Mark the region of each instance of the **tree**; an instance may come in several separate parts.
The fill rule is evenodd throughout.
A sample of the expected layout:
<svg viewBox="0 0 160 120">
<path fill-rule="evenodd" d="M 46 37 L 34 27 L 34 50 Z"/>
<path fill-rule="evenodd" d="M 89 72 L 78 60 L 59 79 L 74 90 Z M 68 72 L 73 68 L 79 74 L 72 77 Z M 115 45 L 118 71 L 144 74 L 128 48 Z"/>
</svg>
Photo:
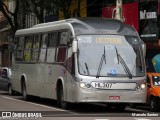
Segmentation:
<svg viewBox="0 0 160 120">
<path fill-rule="evenodd" d="M 69 18 L 70 16 L 69 10 L 72 0 L 46 0 L 48 1 L 40 0 L 26 0 L 28 3 L 32 12 L 35 14 L 40 23 L 43 23 L 44 21 L 44 17 L 46 16 L 43 16 L 47 13 L 51 13 L 56 16 L 58 17 L 58 12 L 61 11 L 63 12 L 64 16 L 64 18 Z"/>
<path fill-rule="evenodd" d="M 81 16 L 81 1 L 83 0 L 12 0 L 15 1 L 15 10 L 11 12 L 3 2 L 7 0 L 0 0 L 0 10 L 4 15 L 8 21 L 10 25 L 13 30 L 14 31 L 15 31 L 20 28 L 25 28 L 26 16 L 27 14 L 34 13 L 39 22 L 39 23 L 43 23 L 45 19 L 44 19 L 46 15 L 52 15 L 57 17 L 58 19 L 59 15 L 59 11 L 60 12 L 64 15 L 63 16 L 64 19 L 69 18 L 74 16 L 79 17 Z M 71 10 L 71 6 L 73 7 Z M 96 1 L 98 0 L 93 0 Z"/>
<path fill-rule="evenodd" d="M 50 0 L 47 1 L 47 2 L 44 0 L 26 0 L 26 1 L 29 5 L 31 10 L 36 16 L 40 23 L 43 23 L 44 21 L 44 11 L 46 7 L 47 9 L 47 6 L 45 6 L 50 4 Z"/>
<path fill-rule="evenodd" d="M 58 17 L 58 14 L 60 10 L 63 13 L 64 19 L 69 18 L 72 16 L 70 8 L 72 7 L 70 6 L 74 4 L 77 5 L 76 9 L 74 10 L 76 13 L 75 12 L 76 16 L 80 17 L 80 10 L 81 0 L 77 0 L 76 2 L 78 3 L 76 4 L 72 1 L 76 1 L 74 0 L 46 0 L 48 1 L 40 0 L 26 0 L 28 3 L 32 12 L 36 15 L 40 23 L 43 23 L 44 21 L 44 15 L 46 15 L 46 13 L 50 13 Z"/>
<path fill-rule="evenodd" d="M 66 19 L 72 17 L 72 16 L 81 17 L 81 13 L 80 15 L 81 11 L 81 2 L 84 0 L 53 0 L 55 4 L 56 4 L 58 8 L 57 9 L 63 13 L 64 19 Z M 74 5 L 74 10 L 73 8 Z M 71 8 L 72 6 L 72 10 Z"/>
<path fill-rule="evenodd" d="M 14 12 L 9 11 L 8 7 L 7 6 L 4 2 L 6 1 L 4 0 L 0 0 L 0 10 L 8 21 L 14 33 L 18 28 L 17 13 L 18 12 L 19 4 L 19 0 L 15 0 L 15 6 L 16 4 Z"/>
</svg>

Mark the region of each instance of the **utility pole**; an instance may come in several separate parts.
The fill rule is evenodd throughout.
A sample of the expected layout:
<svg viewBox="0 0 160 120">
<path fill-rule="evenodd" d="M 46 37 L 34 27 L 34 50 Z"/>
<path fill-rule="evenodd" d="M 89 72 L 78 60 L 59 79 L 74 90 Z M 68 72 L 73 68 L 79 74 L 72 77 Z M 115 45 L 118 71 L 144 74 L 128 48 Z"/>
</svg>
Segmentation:
<svg viewBox="0 0 160 120">
<path fill-rule="evenodd" d="M 116 0 L 116 6 L 115 19 L 121 20 L 123 23 L 124 19 L 123 21 L 122 8 L 122 3 L 123 5 L 122 0 Z"/>
</svg>

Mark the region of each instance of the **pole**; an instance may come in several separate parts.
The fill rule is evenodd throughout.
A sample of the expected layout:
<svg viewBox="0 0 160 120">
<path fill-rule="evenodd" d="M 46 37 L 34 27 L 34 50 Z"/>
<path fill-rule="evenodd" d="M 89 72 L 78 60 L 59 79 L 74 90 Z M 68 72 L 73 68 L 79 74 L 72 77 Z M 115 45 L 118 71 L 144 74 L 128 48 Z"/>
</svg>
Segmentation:
<svg viewBox="0 0 160 120">
<path fill-rule="evenodd" d="M 116 12 L 115 19 L 117 19 L 123 22 L 122 8 L 122 3 L 123 5 L 122 0 L 116 0 Z"/>
</svg>

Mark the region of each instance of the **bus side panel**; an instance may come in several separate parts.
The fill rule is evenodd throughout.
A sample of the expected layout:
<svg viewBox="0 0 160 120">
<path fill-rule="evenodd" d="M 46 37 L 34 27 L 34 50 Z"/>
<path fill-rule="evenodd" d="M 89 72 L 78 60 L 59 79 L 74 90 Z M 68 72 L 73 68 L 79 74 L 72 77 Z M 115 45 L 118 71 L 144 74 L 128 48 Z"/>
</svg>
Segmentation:
<svg viewBox="0 0 160 120">
<path fill-rule="evenodd" d="M 47 65 L 46 66 L 46 72 L 45 87 L 45 96 L 46 98 L 57 99 L 57 93 L 56 89 L 57 85 L 57 80 L 60 79 L 61 79 L 64 91 L 64 96 L 67 101 L 68 101 L 68 96 L 68 95 L 72 94 L 67 91 L 69 90 L 70 92 L 72 88 L 71 87 L 70 88 L 71 84 L 70 82 L 68 84 L 68 81 L 66 77 L 67 77 L 68 71 L 65 67 L 65 66 L 58 64 L 49 64 Z M 70 97 L 69 99 L 71 99 L 71 95 Z M 70 81 L 70 79 L 68 80 Z"/>
<path fill-rule="evenodd" d="M 67 71 L 67 76 L 66 74 L 67 79 L 66 77 L 67 82 L 66 93 L 67 91 L 67 96 L 66 100 L 69 102 L 74 102 L 75 100 L 74 101 L 75 97 L 75 94 L 74 96 L 75 92 L 74 93 L 75 89 L 75 84 L 74 86 L 75 81 L 73 77 L 69 71 Z"/>
<path fill-rule="evenodd" d="M 60 70 L 62 69 L 61 66 L 53 64 L 46 64 L 46 68 L 45 66 L 46 71 L 45 84 L 45 89 L 44 87 L 45 91 L 45 97 L 47 98 L 56 99 L 56 85 L 59 75 Z"/>
<path fill-rule="evenodd" d="M 44 87 L 44 80 L 46 75 L 45 75 L 46 73 L 45 68 L 45 64 L 43 63 L 39 64 L 35 64 L 31 65 L 27 65 L 31 67 L 26 72 L 26 73 L 28 85 L 28 92 L 29 94 L 41 97 L 44 97 L 45 96 Z"/>
<path fill-rule="evenodd" d="M 40 97 L 44 97 L 44 90 L 42 90 L 43 88 L 45 76 L 44 64 L 31 64 L 33 65 L 25 64 L 16 64 L 13 70 L 13 77 L 12 84 L 13 90 L 17 91 L 21 93 L 21 79 L 23 75 L 25 76 L 25 80 L 27 89 L 27 94 L 32 95 L 38 96 Z"/>
</svg>

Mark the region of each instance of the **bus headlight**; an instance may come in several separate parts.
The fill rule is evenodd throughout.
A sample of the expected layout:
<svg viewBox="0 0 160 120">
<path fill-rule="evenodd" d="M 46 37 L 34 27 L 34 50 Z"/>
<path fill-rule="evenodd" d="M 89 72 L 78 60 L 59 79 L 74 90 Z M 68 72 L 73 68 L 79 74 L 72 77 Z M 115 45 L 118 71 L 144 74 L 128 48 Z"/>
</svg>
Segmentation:
<svg viewBox="0 0 160 120">
<path fill-rule="evenodd" d="M 144 90 L 146 88 L 146 84 L 144 83 L 140 84 L 137 88 L 139 90 Z"/>
<path fill-rule="evenodd" d="M 141 84 L 141 89 L 145 89 L 146 88 L 146 84 Z"/>
<path fill-rule="evenodd" d="M 80 87 L 83 88 L 90 88 L 90 84 L 86 83 L 80 83 Z"/>
</svg>

